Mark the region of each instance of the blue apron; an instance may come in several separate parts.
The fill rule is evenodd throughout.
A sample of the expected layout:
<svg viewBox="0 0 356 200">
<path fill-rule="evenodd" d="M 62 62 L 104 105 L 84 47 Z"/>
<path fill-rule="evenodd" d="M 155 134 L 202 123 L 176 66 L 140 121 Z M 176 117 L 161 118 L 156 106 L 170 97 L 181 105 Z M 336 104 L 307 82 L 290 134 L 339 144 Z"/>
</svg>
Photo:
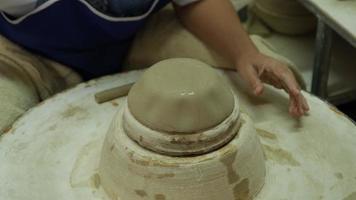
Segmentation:
<svg viewBox="0 0 356 200">
<path fill-rule="evenodd" d="M 148 16 L 161 8 L 167 4 L 170 0 L 155 0 L 149 10 L 144 15 L 133 17 L 114 17 L 108 16 L 96 10 L 84 0 L 50 0 L 39 7 L 29 14 L 17 19 L 12 19 L 2 12 L 0 16 L 0 34 L 14 42 L 19 44 L 34 53 L 36 53 L 61 63 L 70 67 L 82 74 L 85 79 L 101 76 L 119 71 L 120 66 L 127 52 L 131 42 L 136 33 L 144 24 Z"/>
</svg>

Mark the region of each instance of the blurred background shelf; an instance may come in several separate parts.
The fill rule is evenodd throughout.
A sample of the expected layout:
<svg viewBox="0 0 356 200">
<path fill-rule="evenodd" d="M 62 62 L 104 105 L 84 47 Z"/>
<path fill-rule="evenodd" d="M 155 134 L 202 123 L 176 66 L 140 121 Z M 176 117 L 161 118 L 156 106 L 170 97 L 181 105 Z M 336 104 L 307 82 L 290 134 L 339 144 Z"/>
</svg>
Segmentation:
<svg viewBox="0 0 356 200">
<path fill-rule="evenodd" d="M 276 52 L 284 56 L 294 62 L 306 83 L 308 91 L 338 106 L 344 112 L 356 120 L 356 1 L 352 0 L 258 0 L 250 7 L 249 18 L 250 21 L 258 21 L 257 29 L 248 31 L 253 34 L 259 34 L 274 47 Z M 308 16 L 312 16 L 316 22 L 314 26 L 315 31 L 308 30 L 312 24 L 312 20 L 308 20 Z"/>
</svg>

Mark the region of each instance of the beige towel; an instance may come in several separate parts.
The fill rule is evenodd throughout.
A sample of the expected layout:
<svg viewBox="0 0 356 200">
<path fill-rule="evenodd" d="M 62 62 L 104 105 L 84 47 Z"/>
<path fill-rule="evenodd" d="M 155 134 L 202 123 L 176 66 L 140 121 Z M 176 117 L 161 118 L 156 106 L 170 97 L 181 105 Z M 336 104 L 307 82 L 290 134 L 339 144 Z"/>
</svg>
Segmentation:
<svg viewBox="0 0 356 200">
<path fill-rule="evenodd" d="M 0 135 L 10 129 L 11 126 L 14 121 L 30 108 L 42 100 L 43 100 L 64 89 L 74 85 L 81 81 L 80 77 L 73 71 L 59 64 L 40 57 L 30 53 L 1 36 L 0 37 Z"/>
</svg>

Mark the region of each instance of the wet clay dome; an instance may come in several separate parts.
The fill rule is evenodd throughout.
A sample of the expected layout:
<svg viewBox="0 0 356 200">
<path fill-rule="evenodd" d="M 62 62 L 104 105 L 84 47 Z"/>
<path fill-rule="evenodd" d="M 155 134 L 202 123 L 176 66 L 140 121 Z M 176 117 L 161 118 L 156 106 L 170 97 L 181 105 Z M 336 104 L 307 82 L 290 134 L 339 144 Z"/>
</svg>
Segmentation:
<svg viewBox="0 0 356 200">
<path fill-rule="evenodd" d="M 99 173 L 102 186 L 112 199 L 134 200 L 139 199 L 166 200 L 218 200 L 251 199 L 258 193 L 264 184 L 265 166 L 262 148 L 251 120 L 245 114 L 240 113 L 238 99 L 221 77 L 210 67 L 202 62 L 191 59 L 169 59 L 156 64 L 146 71 L 130 92 L 124 106 L 119 111 L 112 123 L 105 140 L 101 154 Z"/>
<path fill-rule="evenodd" d="M 185 134 L 209 129 L 219 124 L 232 113 L 234 106 L 234 98 L 229 88 L 224 85 L 221 77 L 211 68 L 204 63 L 191 59 L 170 59 L 158 63 L 148 69 L 140 80 L 133 87 L 128 96 L 128 105 L 131 112 L 136 119 L 146 126 L 156 130 Z"/>
</svg>

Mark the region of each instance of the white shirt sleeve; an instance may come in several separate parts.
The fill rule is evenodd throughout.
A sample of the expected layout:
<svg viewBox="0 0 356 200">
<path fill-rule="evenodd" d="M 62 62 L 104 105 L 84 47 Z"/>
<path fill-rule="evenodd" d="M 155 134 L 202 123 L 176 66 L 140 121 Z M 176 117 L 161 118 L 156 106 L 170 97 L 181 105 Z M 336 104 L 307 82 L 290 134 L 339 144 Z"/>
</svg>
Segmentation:
<svg viewBox="0 0 356 200">
<path fill-rule="evenodd" d="M 173 2 L 180 6 L 184 6 L 194 2 L 200 1 L 198 0 L 172 0 Z"/>
<path fill-rule="evenodd" d="M 13 16 L 18 17 L 26 14 L 36 8 L 37 0 L 0 0 L 0 11 L 4 12 Z"/>
</svg>

